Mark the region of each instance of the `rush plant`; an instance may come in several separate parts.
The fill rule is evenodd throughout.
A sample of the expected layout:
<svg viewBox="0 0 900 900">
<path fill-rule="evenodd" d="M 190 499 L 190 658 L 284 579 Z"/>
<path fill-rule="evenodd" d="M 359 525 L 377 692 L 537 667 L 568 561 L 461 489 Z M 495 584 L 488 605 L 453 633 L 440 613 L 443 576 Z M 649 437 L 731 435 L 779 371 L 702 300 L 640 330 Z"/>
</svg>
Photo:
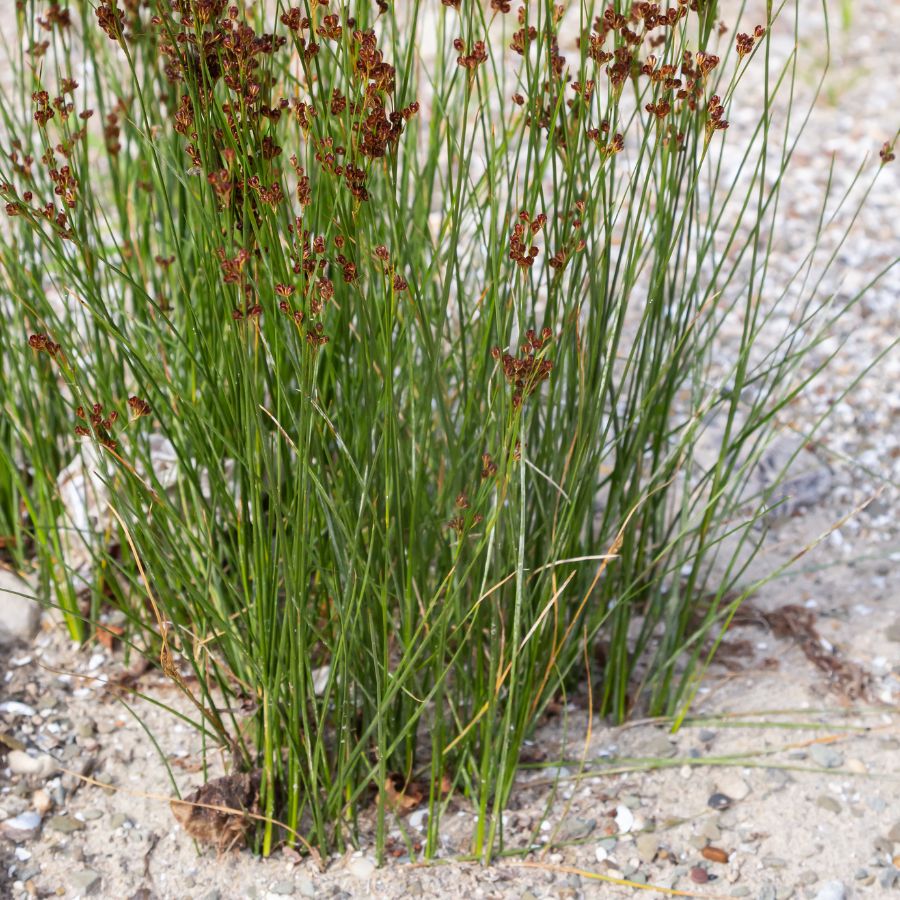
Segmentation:
<svg viewBox="0 0 900 900">
<path fill-rule="evenodd" d="M 33 566 L 76 639 L 87 639 L 112 608 L 127 616 L 127 645 L 155 660 L 186 695 L 207 749 L 226 748 L 235 769 L 259 777 L 257 850 L 268 855 L 279 842 L 327 851 L 354 841 L 361 816 L 375 815 L 379 853 L 399 798 L 416 783 L 431 811 L 424 854 L 437 854 L 441 814 L 451 794 L 465 794 L 477 813 L 471 852 L 487 861 L 503 844 L 503 818 L 524 741 L 554 699 L 580 694 L 618 721 L 633 712 L 682 714 L 736 603 L 768 575 L 752 565 L 777 482 L 755 487 L 751 474 L 790 404 L 825 367 L 806 362 L 841 313 L 817 289 L 835 254 L 820 263 L 818 237 L 790 283 L 773 283 L 767 270 L 802 115 L 792 112 L 798 57 L 773 62 L 770 37 L 797 29 L 798 6 L 768 3 L 760 22 L 710 0 L 610 4 L 469 0 L 229 5 L 223 0 L 20 2 L 2 101 L 2 332 L 0 470 L 1 549 L 19 568 Z M 823 197 L 820 236 L 846 198 Z M 858 172 L 871 191 L 880 160 Z"/>
</svg>

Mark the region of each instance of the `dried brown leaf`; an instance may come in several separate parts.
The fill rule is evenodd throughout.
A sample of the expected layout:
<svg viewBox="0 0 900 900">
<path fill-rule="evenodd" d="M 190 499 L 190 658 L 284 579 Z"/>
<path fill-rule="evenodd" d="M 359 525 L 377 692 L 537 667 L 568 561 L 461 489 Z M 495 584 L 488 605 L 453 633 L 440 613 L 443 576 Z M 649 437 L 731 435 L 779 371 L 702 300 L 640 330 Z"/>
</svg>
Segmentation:
<svg viewBox="0 0 900 900">
<path fill-rule="evenodd" d="M 211 780 L 182 800 L 173 800 L 170 805 L 174 816 L 189 835 L 200 842 L 213 844 L 222 852 L 241 846 L 246 842 L 246 834 L 252 819 L 245 813 L 259 814 L 260 771 L 253 772 L 228 775 Z"/>
</svg>

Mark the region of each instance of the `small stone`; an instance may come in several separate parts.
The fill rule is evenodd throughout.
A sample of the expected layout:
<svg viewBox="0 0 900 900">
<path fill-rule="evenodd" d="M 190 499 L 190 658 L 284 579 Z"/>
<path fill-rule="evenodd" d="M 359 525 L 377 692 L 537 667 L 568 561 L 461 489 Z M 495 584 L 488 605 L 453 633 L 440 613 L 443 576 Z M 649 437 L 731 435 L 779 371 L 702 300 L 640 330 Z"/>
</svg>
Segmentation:
<svg viewBox="0 0 900 900">
<path fill-rule="evenodd" d="M 698 884 L 703 884 L 708 882 L 709 876 L 707 872 L 704 868 L 697 866 L 691 868 L 689 874 L 691 881 Z"/>
<path fill-rule="evenodd" d="M 900 619 L 898 619 L 886 628 L 884 634 L 889 641 L 896 642 L 900 642 Z"/>
<path fill-rule="evenodd" d="M 369 858 L 365 857 L 354 857 L 350 862 L 347 869 L 350 874 L 361 880 L 368 880 L 376 870 L 375 862 Z"/>
<path fill-rule="evenodd" d="M 860 867 L 855 871 L 854 875 L 854 879 L 859 881 L 863 880 L 867 878 L 869 874 L 868 870 L 864 867 Z"/>
<path fill-rule="evenodd" d="M 847 896 L 847 890 L 843 883 L 839 881 L 828 881 L 819 890 L 815 896 L 815 900 L 846 900 Z"/>
<path fill-rule="evenodd" d="M 539 900 L 536 894 L 534 894 L 530 889 L 526 889 L 520 896 L 520 900 Z"/>
<path fill-rule="evenodd" d="M 711 795 L 708 800 L 708 807 L 719 810 L 726 810 L 732 803 L 732 799 L 728 796 L 718 792 Z"/>
<path fill-rule="evenodd" d="M 43 778 L 50 777 L 57 769 L 57 765 L 54 759 L 46 754 L 34 757 L 23 751 L 17 750 L 11 750 L 7 757 L 7 764 L 14 774 L 33 775 Z"/>
<path fill-rule="evenodd" d="M 815 763 L 824 768 L 836 768 L 841 766 L 843 762 L 843 755 L 833 747 L 825 744 L 814 744 L 810 749 L 810 755 Z"/>
<path fill-rule="evenodd" d="M 558 833 L 558 839 L 565 841 L 575 841 L 582 840 L 590 835 L 596 827 L 596 819 L 567 818 L 562 824 Z"/>
<path fill-rule="evenodd" d="M 873 847 L 876 853 L 890 855 L 893 851 L 894 842 L 889 838 L 879 837 L 878 836 L 873 842 Z"/>
<path fill-rule="evenodd" d="M 640 755 L 645 757 L 660 758 L 668 758 L 676 755 L 677 749 L 665 734 L 656 734 L 641 744 L 639 748 Z"/>
<path fill-rule="evenodd" d="M 717 776 L 715 783 L 718 792 L 734 800 L 741 800 L 747 797 L 750 792 L 750 788 L 745 781 L 736 774 L 726 772 Z"/>
<path fill-rule="evenodd" d="M 709 819 L 703 823 L 700 834 L 709 840 L 714 842 L 721 839 L 721 831 L 716 821 Z"/>
<path fill-rule="evenodd" d="M 819 880 L 819 876 L 817 873 L 810 870 L 805 870 L 800 872 L 797 878 L 798 883 L 808 886 L 814 884 Z"/>
<path fill-rule="evenodd" d="M 706 847 L 708 843 L 708 839 L 702 835 L 693 835 L 688 838 L 688 843 L 693 847 L 700 850 Z"/>
<path fill-rule="evenodd" d="M 774 886 L 770 884 L 764 884 L 757 895 L 757 900 L 776 900 L 776 890 Z"/>
<path fill-rule="evenodd" d="M 43 789 L 35 790 L 32 796 L 32 804 L 35 810 L 41 815 L 45 814 L 52 806 L 52 799 L 47 791 Z"/>
<path fill-rule="evenodd" d="M 282 896 L 289 896 L 294 894 L 295 886 L 293 881 L 284 880 L 282 881 L 278 881 L 269 888 L 270 893 Z"/>
<path fill-rule="evenodd" d="M 208 892 L 204 896 L 201 900 L 221 900 L 221 893 L 218 889 L 213 889 Z"/>
<path fill-rule="evenodd" d="M 749 887 L 744 885 L 739 885 L 734 887 L 731 891 L 731 896 L 740 898 L 748 896 L 751 892 Z"/>
<path fill-rule="evenodd" d="M 841 804 L 833 798 L 827 795 L 822 795 L 817 798 L 816 805 L 821 808 L 833 813 L 840 813 L 842 809 Z"/>
<path fill-rule="evenodd" d="M 92 870 L 88 869 L 73 873 L 68 876 L 68 881 L 73 891 L 80 895 L 87 895 L 92 893 L 100 885 L 101 877 L 98 873 Z"/>
<path fill-rule="evenodd" d="M 0 835 L 16 842 L 26 841 L 35 838 L 40 829 L 41 825 L 41 816 L 36 812 L 28 811 L 0 823 Z"/>
<path fill-rule="evenodd" d="M 888 832 L 887 837 L 894 843 L 900 843 L 900 821 L 897 821 L 891 828 Z"/>
<path fill-rule="evenodd" d="M 775 900 L 789 900 L 794 894 L 794 888 L 789 885 L 776 886 Z"/>
<path fill-rule="evenodd" d="M 296 889 L 298 894 L 303 897 L 312 898 L 316 896 L 316 891 L 313 883 L 309 878 L 301 877 L 296 880 Z"/>
<path fill-rule="evenodd" d="M 628 807 L 620 804 L 616 809 L 615 820 L 617 828 L 619 833 L 628 833 L 634 825 L 634 815 Z"/>
<path fill-rule="evenodd" d="M 129 819 L 124 813 L 114 813 L 109 820 L 109 826 L 112 830 L 116 830 L 122 827 L 127 823 L 131 823 Z"/>
<path fill-rule="evenodd" d="M 26 642 L 31 640 L 38 630 L 40 617 L 40 605 L 33 599 L 34 591 L 29 584 L 4 568 L 0 568 L 0 646 L 7 646 L 19 641 Z"/>
<path fill-rule="evenodd" d="M 900 871 L 892 865 L 883 869 L 878 878 L 878 882 L 881 887 L 889 891 L 895 884 L 900 876 Z"/>
<path fill-rule="evenodd" d="M 65 834 L 69 834 L 85 829 L 85 822 L 68 815 L 58 815 L 50 818 L 47 824 L 50 829 Z"/>
<path fill-rule="evenodd" d="M 12 700 L 0 703 L 0 713 L 17 718 L 30 718 L 36 716 L 36 711 L 33 707 L 21 702 Z"/>
<path fill-rule="evenodd" d="M 846 761 L 845 766 L 847 770 L 856 774 L 868 774 L 868 768 L 864 762 L 855 758 L 851 758 Z"/>
<path fill-rule="evenodd" d="M 652 863 L 656 856 L 659 848 L 659 842 L 657 838 L 654 834 L 645 833 L 637 836 L 635 843 L 638 856 L 641 862 L 647 864 Z"/>
<path fill-rule="evenodd" d="M 602 846 L 598 846 L 595 850 L 595 857 L 598 862 L 603 862 L 607 860 L 609 856 L 609 852 L 606 848 Z"/>
<path fill-rule="evenodd" d="M 79 814 L 84 821 L 94 821 L 102 817 L 105 814 L 102 810 L 94 808 L 83 811 Z"/>
<path fill-rule="evenodd" d="M 710 743 L 715 739 L 717 732 L 713 730 L 707 729 L 700 729 L 699 734 L 699 740 L 704 743 Z"/>
</svg>

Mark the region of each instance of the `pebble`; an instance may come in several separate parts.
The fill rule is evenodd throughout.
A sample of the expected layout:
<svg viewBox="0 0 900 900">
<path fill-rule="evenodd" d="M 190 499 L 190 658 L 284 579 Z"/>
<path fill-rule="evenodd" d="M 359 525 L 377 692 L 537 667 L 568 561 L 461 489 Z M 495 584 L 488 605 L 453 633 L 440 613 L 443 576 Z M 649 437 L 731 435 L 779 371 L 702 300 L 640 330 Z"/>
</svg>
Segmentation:
<svg viewBox="0 0 900 900">
<path fill-rule="evenodd" d="M 688 838 L 688 843 L 693 847 L 700 850 L 706 847 L 708 843 L 708 839 L 702 835 L 693 835 Z"/>
<path fill-rule="evenodd" d="M 699 734 L 699 740 L 704 743 L 710 743 L 715 739 L 717 732 L 713 730 L 709 729 L 700 729 Z"/>
<path fill-rule="evenodd" d="M 708 807 L 719 810 L 726 810 L 732 803 L 732 799 L 728 796 L 722 793 L 716 792 L 711 795 L 708 800 Z"/>
<path fill-rule="evenodd" d="M 25 717 L 29 718 L 36 716 L 36 710 L 32 707 L 24 703 L 17 701 L 5 701 L 0 704 L 0 713 L 16 717 Z"/>
<path fill-rule="evenodd" d="M 295 889 L 295 885 L 293 881 L 284 880 L 282 881 L 278 881 L 269 888 L 269 892 L 275 895 L 288 896 L 293 895 Z"/>
<path fill-rule="evenodd" d="M 864 867 L 860 867 L 855 871 L 854 876 L 854 880 L 862 880 L 867 878 L 869 874 L 868 870 Z"/>
<path fill-rule="evenodd" d="M 899 870 L 893 866 L 888 866 L 882 870 L 878 877 L 878 882 L 881 887 L 887 890 L 892 889 L 900 876 L 900 870 Z"/>
<path fill-rule="evenodd" d="M 28 583 L 5 569 L 0 569 L 0 646 L 10 645 L 20 641 L 27 642 L 33 638 L 39 628 L 40 606 L 33 598 L 34 591 Z"/>
<path fill-rule="evenodd" d="M 810 870 L 804 870 L 798 875 L 797 879 L 800 884 L 807 885 L 815 884 L 819 880 L 819 876 L 817 873 Z"/>
<path fill-rule="evenodd" d="M 731 897 L 747 897 L 750 893 L 750 888 L 745 885 L 738 885 L 731 890 Z"/>
<path fill-rule="evenodd" d="M 706 870 L 698 866 L 690 868 L 690 878 L 694 883 L 701 884 L 707 883 L 709 879 L 709 876 Z"/>
<path fill-rule="evenodd" d="M 569 818 L 564 821 L 559 830 L 558 835 L 559 839 L 566 841 L 574 841 L 581 840 L 589 836 L 595 829 L 597 823 L 595 819 L 591 819 Z"/>
<path fill-rule="evenodd" d="M 347 869 L 350 874 L 361 880 L 368 880 L 376 870 L 375 862 L 369 858 L 365 857 L 354 857 L 350 862 Z"/>
<path fill-rule="evenodd" d="M 78 871 L 68 876 L 68 880 L 71 887 L 74 892 L 81 895 L 87 895 L 91 893 L 100 885 L 101 877 L 98 873 L 89 869 Z"/>
<path fill-rule="evenodd" d="M 868 774 L 868 768 L 864 762 L 856 758 L 852 758 L 846 761 L 845 766 L 847 770 L 856 774 Z"/>
<path fill-rule="evenodd" d="M 656 734 L 641 744 L 639 750 L 640 755 L 645 757 L 660 758 L 666 758 L 674 756 L 678 750 L 671 742 L 667 736 L 663 734 Z"/>
<path fill-rule="evenodd" d="M 776 900 L 776 890 L 774 886 L 770 884 L 764 884 L 757 895 L 757 900 Z"/>
<path fill-rule="evenodd" d="M 296 880 L 296 889 L 301 897 L 312 898 L 316 895 L 315 885 L 309 878 L 301 877 Z"/>
<path fill-rule="evenodd" d="M 790 900 L 794 893 L 794 888 L 789 885 L 784 885 L 776 887 L 775 900 Z"/>
<path fill-rule="evenodd" d="M 814 744 L 810 749 L 810 755 L 815 763 L 820 766 L 826 768 L 836 768 L 841 766 L 843 762 L 843 755 L 833 747 L 825 744 Z"/>
<path fill-rule="evenodd" d="M 844 884 L 839 881 L 828 881 L 819 890 L 815 896 L 815 900 L 846 900 L 847 896 L 847 890 Z"/>
<path fill-rule="evenodd" d="M 120 828 L 131 821 L 124 813 L 115 813 L 110 817 L 109 826 L 111 829 L 116 830 Z"/>
<path fill-rule="evenodd" d="M 888 839 L 895 843 L 900 843 L 900 820 L 892 826 L 887 835 Z"/>
<path fill-rule="evenodd" d="M 703 823 L 700 833 L 706 838 L 711 841 L 717 841 L 721 839 L 721 831 L 716 821 L 711 819 Z"/>
<path fill-rule="evenodd" d="M 57 769 L 57 764 L 51 756 L 44 754 L 34 757 L 23 751 L 17 750 L 11 750 L 7 757 L 7 764 L 13 773 L 24 775 L 35 775 L 42 778 L 50 777 Z"/>
<path fill-rule="evenodd" d="M 41 816 L 36 812 L 28 811 L 0 823 L 0 834 L 12 841 L 17 842 L 27 841 L 36 837 L 41 825 Z"/>
<path fill-rule="evenodd" d="M 595 850 L 595 857 L 598 862 L 603 862 L 607 860 L 609 856 L 609 852 L 606 848 L 602 846 L 598 846 Z"/>
<path fill-rule="evenodd" d="M 101 818 L 105 813 L 99 809 L 87 809 L 78 814 L 85 821 L 93 821 Z"/>
<path fill-rule="evenodd" d="M 85 823 L 81 820 L 68 815 L 57 815 L 50 818 L 47 823 L 49 829 L 65 834 L 69 834 L 85 829 Z"/>
<path fill-rule="evenodd" d="M 37 789 L 32 796 L 32 805 L 37 812 L 42 815 L 49 811 L 52 806 L 53 801 L 48 792 L 43 789 Z"/>
<path fill-rule="evenodd" d="M 729 773 L 725 772 L 716 776 L 715 785 L 718 792 L 734 800 L 741 800 L 747 797 L 750 792 L 750 788 L 744 780 L 735 773 Z"/>
<path fill-rule="evenodd" d="M 900 642 L 900 619 L 897 619 L 890 625 L 886 629 L 884 633 L 888 640 L 894 642 Z"/>
<path fill-rule="evenodd" d="M 816 805 L 821 808 L 834 813 L 840 813 L 842 809 L 841 804 L 833 798 L 827 795 L 822 795 L 817 798 Z"/>
<path fill-rule="evenodd" d="M 615 821 L 619 833 L 628 833 L 632 828 L 634 824 L 634 815 L 628 807 L 620 804 L 616 809 Z"/>
<path fill-rule="evenodd" d="M 644 833 L 637 836 L 635 843 L 638 856 L 641 862 L 647 864 L 652 863 L 656 856 L 659 848 L 659 842 L 655 834 Z"/>
</svg>

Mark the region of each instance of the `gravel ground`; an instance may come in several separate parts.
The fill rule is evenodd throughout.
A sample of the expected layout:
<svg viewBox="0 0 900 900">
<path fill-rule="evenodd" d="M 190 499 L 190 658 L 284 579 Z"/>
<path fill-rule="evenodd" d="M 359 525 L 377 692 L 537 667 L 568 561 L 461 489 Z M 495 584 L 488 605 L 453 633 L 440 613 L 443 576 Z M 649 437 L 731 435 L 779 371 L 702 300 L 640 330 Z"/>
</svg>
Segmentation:
<svg viewBox="0 0 900 900">
<path fill-rule="evenodd" d="M 76 649 L 47 621 L 33 643 L 11 648 L 3 663 L 0 730 L 52 755 L 52 765 L 7 754 L 0 789 L 0 895 L 130 898 L 378 897 L 437 896 L 560 898 L 632 896 L 638 889 L 613 883 L 616 878 L 714 897 L 841 899 L 900 896 L 900 521 L 900 355 L 896 347 L 844 397 L 866 365 L 893 346 L 900 324 L 900 279 L 893 273 L 849 312 L 809 364 L 843 344 L 831 376 L 791 408 L 770 458 L 776 462 L 825 411 L 832 412 L 826 426 L 796 464 L 794 514 L 775 523 L 758 564 L 768 570 L 826 534 L 789 574 L 771 583 L 752 601 L 754 611 L 729 633 L 730 651 L 706 673 L 690 722 L 674 737 L 653 721 L 615 728 L 589 718 L 583 696 L 545 722 L 537 732 L 505 822 L 509 847 L 533 847 L 529 855 L 488 868 L 451 861 L 466 850 L 473 815 L 463 798 L 453 799 L 442 829 L 444 861 L 431 867 L 408 862 L 403 832 L 415 842 L 425 824 L 422 810 L 393 823 L 394 859 L 380 871 L 372 863 L 371 823 L 363 823 L 363 846 L 323 866 L 280 853 L 264 862 L 244 852 L 201 852 L 179 828 L 165 800 L 172 792 L 163 756 L 182 792 L 201 784 L 196 736 L 157 706 L 135 699 L 135 710 L 160 747 L 102 682 L 122 669 L 121 656 L 98 646 Z M 833 64 L 782 194 L 782 229 L 771 260 L 771 288 L 787 282 L 808 249 L 833 152 L 835 197 L 846 191 L 859 162 L 895 133 L 900 57 L 892 47 L 900 28 L 900 4 L 856 0 L 851 34 L 833 24 Z M 818 291 L 843 303 L 900 253 L 900 162 L 888 168 Z M 825 54 L 819 3 L 804 0 L 799 48 L 813 62 Z M 788 604 L 812 616 L 802 633 L 785 634 L 776 616 Z M 178 703 L 170 687 L 151 672 L 140 679 L 140 690 L 167 703 Z M 749 81 L 730 116 L 736 134 L 759 86 Z M 773 35 L 773 55 L 784 59 L 794 44 L 788 32 Z M 810 102 L 815 84 L 801 76 L 797 103 Z M 825 235 L 832 244 L 850 219 L 841 213 Z M 763 19 L 756 1 L 742 20 L 744 31 Z M 73 776 L 88 771 L 104 788 Z M 842 518 L 868 500 L 868 506 L 843 523 Z"/>
</svg>

